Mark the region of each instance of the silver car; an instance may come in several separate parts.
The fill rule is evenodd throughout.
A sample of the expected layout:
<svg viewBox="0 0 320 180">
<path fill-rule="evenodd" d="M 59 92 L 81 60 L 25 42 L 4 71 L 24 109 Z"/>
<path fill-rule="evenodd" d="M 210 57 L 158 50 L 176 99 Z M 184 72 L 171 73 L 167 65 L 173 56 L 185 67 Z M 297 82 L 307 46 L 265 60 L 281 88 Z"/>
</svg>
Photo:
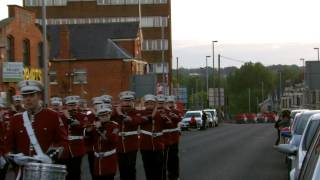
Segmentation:
<svg viewBox="0 0 320 180">
<path fill-rule="evenodd" d="M 203 111 L 208 112 L 211 114 L 213 122 L 212 120 L 212 124 L 211 127 L 215 127 L 219 125 L 217 114 L 217 113 L 216 109 L 206 109 Z M 210 127 L 210 124 L 209 125 Z"/>
<path fill-rule="evenodd" d="M 279 151 L 288 154 L 291 162 L 290 165 L 291 166 L 290 177 L 291 180 L 295 180 L 299 171 L 307 149 L 305 146 L 304 151 L 302 147 L 309 141 L 308 137 L 314 135 L 315 133 L 313 129 L 319 125 L 320 121 L 318 123 L 317 119 L 313 119 L 314 115 L 319 114 L 320 110 L 315 110 L 313 111 L 306 111 L 296 116 L 296 117 L 292 131 L 292 135 L 291 139 L 288 144 L 280 144 L 278 147 Z"/>
</svg>

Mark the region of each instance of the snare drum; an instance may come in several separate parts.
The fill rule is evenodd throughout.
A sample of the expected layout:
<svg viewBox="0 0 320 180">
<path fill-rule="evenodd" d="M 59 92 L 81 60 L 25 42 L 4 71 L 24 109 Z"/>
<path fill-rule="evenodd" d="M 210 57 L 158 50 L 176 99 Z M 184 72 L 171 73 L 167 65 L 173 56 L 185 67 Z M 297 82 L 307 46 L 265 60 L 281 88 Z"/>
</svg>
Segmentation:
<svg viewBox="0 0 320 180">
<path fill-rule="evenodd" d="M 23 180 L 65 180 L 67 174 L 66 167 L 65 165 L 48 164 L 38 163 L 29 163 L 25 165 L 23 169 Z"/>
</svg>

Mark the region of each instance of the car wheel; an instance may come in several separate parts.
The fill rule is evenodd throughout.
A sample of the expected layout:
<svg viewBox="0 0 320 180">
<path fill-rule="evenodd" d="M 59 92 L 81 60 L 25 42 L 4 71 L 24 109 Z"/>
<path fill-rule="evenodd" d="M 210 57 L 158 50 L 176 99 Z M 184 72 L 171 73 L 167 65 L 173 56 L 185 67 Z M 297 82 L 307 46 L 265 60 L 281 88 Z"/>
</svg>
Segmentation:
<svg viewBox="0 0 320 180">
<path fill-rule="evenodd" d="M 212 122 L 209 123 L 209 128 L 210 128 L 214 127 Z"/>
</svg>

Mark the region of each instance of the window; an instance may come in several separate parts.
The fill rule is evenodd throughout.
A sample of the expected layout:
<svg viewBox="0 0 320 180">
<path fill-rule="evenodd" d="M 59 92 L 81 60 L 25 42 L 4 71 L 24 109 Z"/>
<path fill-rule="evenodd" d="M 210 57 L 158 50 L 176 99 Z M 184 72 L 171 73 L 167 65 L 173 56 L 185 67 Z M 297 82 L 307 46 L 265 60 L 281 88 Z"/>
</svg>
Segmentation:
<svg viewBox="0 0 320 180">
<path fill-rule="evenodd" d="M 43 68 L 44 63 L 43 62 L 43 44 L 41 41 L 38 45 L 38 64 L 40 68 Z"/>
<path fill-rule="evenodd" d="M 73 73 L 74 73 L 74 82 L 72 83 L 77 84 L 87 84 L 87 71 L 84 69 L 75 69 Z"/>
<path fill-rule="evenodd" d="M 156 63 L 152 64 L 148 64 L 149 71 L 147 72 L 151 73 L 154 73 L 159 74 L 163 73 L 163 67 L 162 63 Z M 164 72 L 167 73 L 168 73 L 168 63 L 165 63 L 164 66 Z"/>
<path fill-rule="evenodd" d="M 58 84 L 57 81 L 57 72 L 54 70 L 50 70 L 49 75 L 49 80 L 50 84 Z"/>
<path fill-rule="evenodd" d="M 318 127 L 319 129 L 320 121 L 318 120 L 312 120 L 314 121 L 310 121 L 305 134 L 303 146 L 302 145 L 303 150 L 308 151 L 310 147 L 315 134 L 316 134 Z"/>
<path fill-rule="evenodd" d="M 23 42 L 23 62 L 24 66 L 30 66 L 30 41 L 27 39 L 26 38 Z"/>
<path fill-rule="evenodd" d="M 168 50 L 168 40 L 166 39 L 146 39 L 148 40 L 144 40 L 143 43 L 142 50 L 145 51 L 157 51 Z"/>
<path fill-rule="evenodd" d="M 47 21 L 48 25 L 73 24 L 86 24 L 105 23 L 109 23 L 128 22 L 139 22 L 139 17 L 103 17 L 99 18 L 61 18 L 47 19 Z M 167 27 L 168 25 L 168 21 L 167 17 L 155 16 L 148 16 L 146 17 L 142 17 L 141 21 L 141 25 L 143 28 L 156 27 Z M 42 23 L 41 19 L 37 19 L 37 24 L 42 24 Z"/>
<path fill-rule="evenodd" d="M 45 4 L 48 6 L 65 6 L 67 5 L 67 1 L 69 0 L 45 0 Z M 24 0 L 24 6 L 30 7 L 35 6 L 42 6 L 42 0 Z"/>
<path fill-rule="evenodd" d="M 97 0 L 97 4 L 100 5 L 137 5 L 139 4 L 139 0 Z M 143 4 L 166 4 L 167 2 L 167 0 L 140 0 L 140 3 Z"/>
<path fill-rule="evenodd" d="M 7 37 L 7 61 L 9 62 L 13 62 L 14 60 L 14 37 L 10 35 Z"/>
</svg>

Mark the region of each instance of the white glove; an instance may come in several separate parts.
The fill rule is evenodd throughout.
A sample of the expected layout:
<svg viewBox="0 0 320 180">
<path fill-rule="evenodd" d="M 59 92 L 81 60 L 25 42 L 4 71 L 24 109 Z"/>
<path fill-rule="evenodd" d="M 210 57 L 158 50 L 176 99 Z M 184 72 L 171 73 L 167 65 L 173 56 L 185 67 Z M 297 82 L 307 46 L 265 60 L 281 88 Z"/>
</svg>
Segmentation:
<svg viewBox="0 0 320 180">
<path fill-rule="evenodd" d="M 72 126 L 79 125 L 80 125 L 80 122 L 77 120 L 73 119 L 70 125 Z"/>
<path fill-rule="evenodd" d="M 126 116 L 123 120 L 126 122 L 128 122 L 132 121 L 132 118 L 130 116 Z"/>
<path fill-rule="evenodd" d="M 0 169 L 2 169 L 5 165 L 7 163 L 4 157 L 2 155 L 0 158 Z"/>
<path fill-rule="evenodd" d="M 41 154 L 43 155 L 36 155 L 32 158 L 34 158 L 38 160 L 43 163 L 50 164 L 52 164 L 52 159 L 48 156 L 45 154 Z"/>
<path fill-rule="evenodd" d="M 26 158 L 23 153 L 18 153 L 20 154 L 14 154 L 12 155 L 12 159 L 16 164 L 20 166 L 24 166 L 26 164 L 30 162 L 30 159 Z"/>
</svg>

